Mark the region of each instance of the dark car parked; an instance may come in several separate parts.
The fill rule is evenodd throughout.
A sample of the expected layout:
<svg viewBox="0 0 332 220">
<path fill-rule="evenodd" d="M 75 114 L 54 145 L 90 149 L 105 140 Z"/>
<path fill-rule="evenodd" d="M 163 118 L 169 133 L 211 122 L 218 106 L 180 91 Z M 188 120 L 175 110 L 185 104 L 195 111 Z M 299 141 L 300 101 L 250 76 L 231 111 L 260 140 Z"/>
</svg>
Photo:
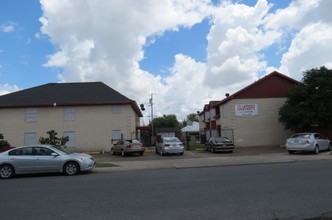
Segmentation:
<svg viewBox="0 0 332 220">
<path fill-rule="evenodd" d="M 212 153 L 217 152 L 233 152 L 234 148 L 234 145 L 232 141 L 225 137 L 218 137 L 214 138 L 211 138 L 205 143 L 205 147 L 204 147 L 206 151 L 211 151 Z"/>
</svg>

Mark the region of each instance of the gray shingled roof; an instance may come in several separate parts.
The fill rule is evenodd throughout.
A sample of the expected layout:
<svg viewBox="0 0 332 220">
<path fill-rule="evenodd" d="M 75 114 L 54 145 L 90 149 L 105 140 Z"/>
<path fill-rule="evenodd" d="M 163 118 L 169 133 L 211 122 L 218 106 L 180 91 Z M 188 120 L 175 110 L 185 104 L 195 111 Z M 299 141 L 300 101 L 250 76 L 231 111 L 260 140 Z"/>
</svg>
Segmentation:
<svg viewBox="0 0 332 220">
<path fill-rule="evenodd" d="M 102 82 L 82 82 L 80 83 L 51 83 L 27 89 L 23 90 L 0 96 L 0 108 L 21 107 L 42 107 L 53 106 L 55 102 L 57 106 L 77 106 L 96 105 L 119 104 L 130 104 L 141 118 L 142 114 L 136 102 L 124 96 Z"/>
</svg>

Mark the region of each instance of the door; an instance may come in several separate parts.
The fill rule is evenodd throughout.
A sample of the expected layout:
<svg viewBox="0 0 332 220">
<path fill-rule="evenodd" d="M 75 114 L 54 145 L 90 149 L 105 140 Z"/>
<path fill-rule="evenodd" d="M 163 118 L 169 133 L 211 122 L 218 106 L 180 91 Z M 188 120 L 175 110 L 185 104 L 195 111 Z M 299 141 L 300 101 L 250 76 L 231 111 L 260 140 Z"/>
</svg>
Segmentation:
<svg viewBox="0 0 332 220">
<path fill-rule="evenodd" d="M 62 165 L 61 156 L 55 156 L 51 154 L 56 152 L 54 152 L 54 151 L 45 147 L 34 147 L 34 149 L 33 150 L 35 155 L 34 155 L 36 159 L 35 164 L 35 168 L 36 172 L 59 172 L 61 169 Z"/>
<path fill-rule="evenodd" d="M 318 143 L 320 151 L 321 150 L 327 150 L 328 148 L 328 139 L 319 134 L 315 134 L 315 138 L 317 143 Z"/>
<path fill-rule="evenodd" d="M 15 149 L 11 151 L 10 150 L 9 157 L 10 155 L 10 160 L 12 164 L 15 168 L 16 173 L 31 173 L 35 172 L 35 165 L 36 159 L 32 152 L 32 147 L 27 147 L 23 148 Z"/>
</svg>

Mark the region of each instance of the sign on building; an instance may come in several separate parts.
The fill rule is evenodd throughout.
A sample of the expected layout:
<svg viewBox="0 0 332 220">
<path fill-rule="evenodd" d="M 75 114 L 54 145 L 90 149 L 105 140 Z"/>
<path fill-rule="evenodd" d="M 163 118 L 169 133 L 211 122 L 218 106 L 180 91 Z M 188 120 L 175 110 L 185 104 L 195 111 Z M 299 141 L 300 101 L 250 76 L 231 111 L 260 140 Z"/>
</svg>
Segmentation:
<svg viewBox="0 0 332 220">
<path fill-rule="evenodd" d="M 235 115 L 238 117 L 255 116 L 259 115 L 258 114 L 258 108 L 257 104 L 236 104 L 235 107 Z"/>
</svg>

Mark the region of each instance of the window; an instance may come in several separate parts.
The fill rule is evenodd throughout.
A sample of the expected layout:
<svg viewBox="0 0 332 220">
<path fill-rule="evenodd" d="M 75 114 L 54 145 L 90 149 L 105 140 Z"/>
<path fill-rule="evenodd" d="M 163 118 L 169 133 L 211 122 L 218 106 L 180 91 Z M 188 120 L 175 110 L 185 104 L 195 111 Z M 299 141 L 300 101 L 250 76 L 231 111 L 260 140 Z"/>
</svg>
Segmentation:
<svg viewBox="0 0 332 220">
<path fill-rule="evenodd" d="M 18 156 L 25 155 L 25 149 L 16 149 L 11 151 L 7 154 L 11 155 L 15 155 Z"/>
<path fill-rule="evenodd" d="M 228 115 L 228 104 L 224 104 L 223 106 L 222 104 L 222 113 L 224 117 L 227 117 Z"/>
<path fill-rule="evenodd" d="M 25 133 L 24 136 L 24 145 L 32 145 L 37 144 L 37 133 L 33 132 L 29 133 Z"/>
<path fill-rule="evenodd" d="M 210 119 L 213 120 L 215 118 L 216 114 L 216 110 L 217 109 L 214 108 L 210 109 Z"/>
<path fill-rule="evenodd" d="M 43 147 L 24 147 L 26 148 L 15 149 L 9 152 L 9 155 L 21 156 L 26 155 L 32 156 L 33 155 L 44 156 L 48 156 L 53 155 L 51 154 L 55 152 L 47 148 Z"/>
<path fill-rule="evenodd" d="M 76 145 L 76 132 L 72 131 L 65 131 L 64 133 L 64 137 L 68 136 L 69 140 L 65 145 L 68 147 L 75 147 Z"/>
<path fill-rule="evenodd" d="M 112 139 L 114 140 L 118 140 L 122 139 L 121 136 L 122 138 L 122 134 L 121 130 L 113 130 L 112 133 Z"/>
<path fill-rule="evenodd" d="M 26 148 L 18 149 L 11 151 L 9 155 L 14 155 L 18 156 L 27 155 L 33 155 L 33 147 L 28 147 Z"/>
<path fill-rule="evenodd" d="M 74 107 L 65 107 L 64 110 L 64 121 L 75 121 L 76 118 L 75 109 Z"/>
<path fill-rule="evenodd" d="M 36 122 L 37 120 L 37 108 L 26 108 L 25 117 L 25 121 L 28 122 Z"/>
<path fill-rule="evenodd" d="M 112 109 L 112 113 L 115 114 L 120 114 L 121 112 L 121 106 L 119 105 L 115 105 L 111 107 Z"/>
<path fill-rule="evenodd" d="M 55 152 L 47 148 L 43 147 L 36 147 L 34 148 L 35 150 L 35 154 L 33 155 L 44 156 L 50 156 Z"/>
<path fill-rule="evenodd" d="M 210 120 L 210 113 L 207 111 L 206 110 L 204 117 L 204 118 L 206 122 Z"/>
</svg>

